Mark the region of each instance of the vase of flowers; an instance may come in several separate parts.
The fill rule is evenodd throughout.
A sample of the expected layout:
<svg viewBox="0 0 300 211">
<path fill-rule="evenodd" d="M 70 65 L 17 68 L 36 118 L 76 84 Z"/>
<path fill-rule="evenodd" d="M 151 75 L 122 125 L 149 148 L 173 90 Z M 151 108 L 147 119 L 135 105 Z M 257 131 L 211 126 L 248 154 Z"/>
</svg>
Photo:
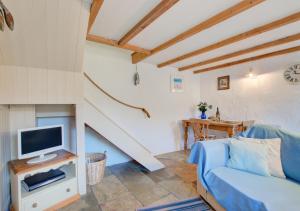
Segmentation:
<svg viewBox="0 0 300 211">
<path fill-rule="evenodd" d="M 206 119 L 207 117 L 205 112 L 209 109 L 212 109 L 212 105 L 208 105 L 208 103 L 206 102 L 201 102 L 197 105 L 199 112 L 200 110 L 201 114 L 200 118 L 202 119 Z"/>
</svg>

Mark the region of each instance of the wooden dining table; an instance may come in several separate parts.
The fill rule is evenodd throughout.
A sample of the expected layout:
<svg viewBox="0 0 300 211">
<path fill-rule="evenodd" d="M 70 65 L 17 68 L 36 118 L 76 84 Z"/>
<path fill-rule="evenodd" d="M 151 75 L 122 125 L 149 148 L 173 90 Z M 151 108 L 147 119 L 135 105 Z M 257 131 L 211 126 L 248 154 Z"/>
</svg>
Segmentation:
<svg viewBox="0 0 300 211">
<path fill-rule="evenodd" d="M 236 133 L 243 130 L 243 122 L 241 121 L 226 121 L 222 120 L 220 121 L 210 120 L 208 119 L 204 121 L 209 121 L 209 129 L 227 132 L 227 133 L 229 137 L 233 137 Z M 192 121 L 196 119 L 190 119 L 188 120 L 182 120 L 182 124 L 184 129 L 184 150 L 187 150 L 188 136 L 188 129 L 191 125 Z"/>
</svg>

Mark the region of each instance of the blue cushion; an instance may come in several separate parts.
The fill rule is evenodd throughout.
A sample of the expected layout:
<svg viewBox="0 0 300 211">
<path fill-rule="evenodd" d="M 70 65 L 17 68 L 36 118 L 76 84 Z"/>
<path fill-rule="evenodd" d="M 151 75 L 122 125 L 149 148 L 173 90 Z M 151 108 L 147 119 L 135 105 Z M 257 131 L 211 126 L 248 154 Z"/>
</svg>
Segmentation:
<svg viewBox="0 0 300 211">
<path fill-rule="evenodd" d="M 269 139 L 270 138 L 281 138 L 282 142 L 281 143 L 281 158 L 284 172 L 287 177 L 296 181 L 300 183 L 300 167 L 299 169 L 300 163 L 300 134 L 288 132 L 288 131 L 278 128 L 266 125 L 254 125 L 246 131 L 240 134 L 240 136 L 251 138 Z"/>
<path fill-rule="evenodd" d="M 293 210 L 299 210 L 300 204 L 299 195 L 300 197 L 300 185 L 292 181 L 275 177 L 265 177 L 225 167 L 219 167 L 212 170 L 205 176 L 209 191 L 220 204 L 228 211 L 263 211 L 270 210 L 274 211 Z"/>
<path fill-rule="evenodd" d="M 268 166 L 268 160 L 267 158 L 268 154 L 268 150 L 267 145 L 246 141 L 240 141 L 236 140 L 229 143 L 229 152 L 230 158 L 227 162 L 228 167 L 237 169 L 253 173 L 264 176 L 270 176 L 270 174 Z"/>
</svg>

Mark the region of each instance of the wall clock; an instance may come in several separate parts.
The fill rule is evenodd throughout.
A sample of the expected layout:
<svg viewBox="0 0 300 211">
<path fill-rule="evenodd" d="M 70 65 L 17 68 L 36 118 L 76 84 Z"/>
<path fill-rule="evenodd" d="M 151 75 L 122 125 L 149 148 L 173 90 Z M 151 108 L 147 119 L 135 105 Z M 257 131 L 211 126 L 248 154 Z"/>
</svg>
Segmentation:
<svg viewBox="0 0 300 211">
<path fill-rule="evenodd" d="M 284 78 L 291 83 L 296 84 L 298 84 L 300 81 L 300 64 L 295 64 L 297 65 L 293 65 L 287 69 L 284 73 Z"/>
</svg>

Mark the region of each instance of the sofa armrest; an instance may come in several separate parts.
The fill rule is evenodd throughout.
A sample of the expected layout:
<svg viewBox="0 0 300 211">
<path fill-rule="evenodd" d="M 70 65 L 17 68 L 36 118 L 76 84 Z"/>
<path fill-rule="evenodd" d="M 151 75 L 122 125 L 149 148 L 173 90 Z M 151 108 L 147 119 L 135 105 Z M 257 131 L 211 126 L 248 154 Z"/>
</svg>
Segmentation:
<svg viewBox="0 0 300 211">
<path fill-rule="evenodd" d="M 196 142 L 192 147 L 188 160 L 189 163 L 198 164 L 197 172 L 199 180 L 202 183 L 203 187 L 207 189 L 206 183 L 205 180 L 205 176 L 209 171 L 218 167 L 221 167 L 226 166 L 226 163 L 229 157 L 229 153 L 228 142 L 233 139 L 221 139 L 223 140 L 206 141 Z"/>
</svg>

